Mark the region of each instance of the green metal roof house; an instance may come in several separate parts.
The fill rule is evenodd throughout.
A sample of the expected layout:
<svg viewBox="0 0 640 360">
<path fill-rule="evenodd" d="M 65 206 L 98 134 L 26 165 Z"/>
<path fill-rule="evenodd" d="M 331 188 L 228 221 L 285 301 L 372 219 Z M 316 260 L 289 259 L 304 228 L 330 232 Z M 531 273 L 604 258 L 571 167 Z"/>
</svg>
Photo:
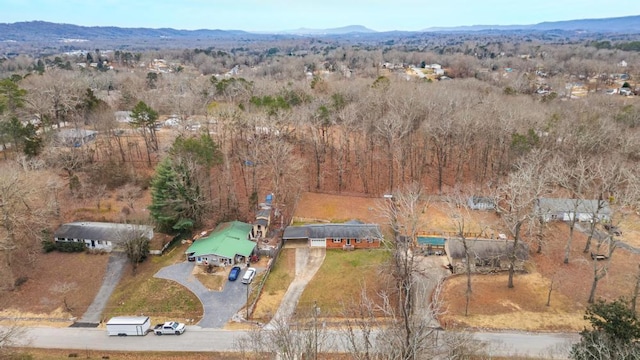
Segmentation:
<svg viewBox="0 0 640 360">
<path fill-rule="evenodd" d="M 219 266 L 232 265 L 238 262 L 244 262 L 252 253 L 256 247 L 256 243 L 250 240 L 250 236 L 253 226 L 244 222 L 236 221 L 220 223 L 213 232 L 206 237 L 196 240 L 185 252 L 189 260 L 195 260 L 197 264 L 209 265 L 210 264 Z"/>
</svg>

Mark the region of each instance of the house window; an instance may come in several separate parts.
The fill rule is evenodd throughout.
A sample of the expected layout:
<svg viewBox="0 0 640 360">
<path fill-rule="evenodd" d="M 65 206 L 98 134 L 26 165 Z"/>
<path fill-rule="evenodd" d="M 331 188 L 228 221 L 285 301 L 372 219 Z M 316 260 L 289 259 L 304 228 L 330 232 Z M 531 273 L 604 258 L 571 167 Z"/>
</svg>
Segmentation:
<svg viewBox="0 0 640 360">
<path fill-rule="evenodd" d="M 332 239 L 332 242 L 335 243 L 342 243 L 342 239 Z"/>
<path fill-rule="evenodd" d="M 359 239 L 356 239 L 356 243 L 361 243 L 361 239 L 357 238 Z"/>
<path fill-rule="evenodd" d="M 374 241 L 374 239 L 372 238 L 367 238 L 367 243 L 373 243 Z"/>
</svg>

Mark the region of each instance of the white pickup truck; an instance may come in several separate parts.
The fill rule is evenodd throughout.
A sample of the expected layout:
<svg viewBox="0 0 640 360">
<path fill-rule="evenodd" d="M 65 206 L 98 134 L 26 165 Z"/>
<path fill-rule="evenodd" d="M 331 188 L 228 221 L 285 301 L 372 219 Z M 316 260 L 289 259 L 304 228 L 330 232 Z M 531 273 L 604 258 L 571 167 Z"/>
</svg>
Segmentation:
<svg viewBox="0 0 640 360">
<path fill-rule="evenodd" d="M 153 330 L 156 335 L 170 334 L 181 335 L 186 329 L 185 324 L 172 321 L 170 321 L 163 324 L 159 324 L 155 326 Z"/>
</svg>

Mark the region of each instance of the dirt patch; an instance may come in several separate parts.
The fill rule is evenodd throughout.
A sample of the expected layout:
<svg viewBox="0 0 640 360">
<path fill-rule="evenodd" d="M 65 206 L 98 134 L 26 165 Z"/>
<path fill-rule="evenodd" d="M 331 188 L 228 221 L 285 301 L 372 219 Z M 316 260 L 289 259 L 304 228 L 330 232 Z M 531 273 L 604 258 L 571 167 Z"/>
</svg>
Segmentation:
<svg viewBox="0 0 640 360">
<path fill-rule="evenodd" d="M 368 223 L 377 223 L 381 222 L 379 206 L 381 199 L 367 197 L 334 195 L 307 192 L 302 194 L 294 212 L 294 222 L 343 222 L 355 219 Z"/>
<path fill-rule="evenodd" d="M 227 269 L 220 267 L 213 267 L 212 272 L 208 274 L 206 267 L 200 266 L 195 266 L 193 271 L 193 275 L 208 289 L 212 291 L 222 291 L 225 283 L 227 279 L 231 268 Z"/>
<path fill-rule="evenodd" d="M 508 233 L 501 218 L 493 211 L 475 211 L 463 209 L 451 208 L 447 203 L 441 202 L 433 202 L 428 204 L 421 218 L 422 229 L 419 230 L 429 233 L 448 235 L 453 236 L 459 232 L 459 222 L 464 222 L 464 231 L 472 234 L 468 237 L 491 238 L 497 238 L 498 234 L 504 233 Z M 458 216 L 462 216 L 461 220 Z"/>
<path fill-rule="evenodd" d="M 47 323 L 58 323 L 63 320 L 68 321 L 72 318 L 81 316 L 92 302 L 101 285 L 104 275 L 109 256 L 105 254 L 73 253 L 66 253 L 53 252 L 44 254 L 37 254 L 27 281 L 11 292 L 4 292 L 0 294 L 0 303 L 2 307 L 0 317 L 13 318 L 18 317 L 32 323 L 41 320 Z"/>
<path fill-rule="evenodd" d="M 468 316 L 464 316 L 466 283 L 466 275 L 450 277 L 445 283 L 444 298 L 446 313 L 439 319 L 444 327 L 451 328 L 517 329 L 530 331 L 543 330 L 582 330 L 586 323 L 583 319 L 584 307 L 577 304 L 570 298 L 558 292 L 552 292 L 551 306 L 546 306 L 549 285 L 549 281 L 537 273 L 520 275 L 516 278 L 516 287 L 512 289 L 507 288 L 507 274 L 472 276 L 472 294 L 469 309 Z"/>
</svg>

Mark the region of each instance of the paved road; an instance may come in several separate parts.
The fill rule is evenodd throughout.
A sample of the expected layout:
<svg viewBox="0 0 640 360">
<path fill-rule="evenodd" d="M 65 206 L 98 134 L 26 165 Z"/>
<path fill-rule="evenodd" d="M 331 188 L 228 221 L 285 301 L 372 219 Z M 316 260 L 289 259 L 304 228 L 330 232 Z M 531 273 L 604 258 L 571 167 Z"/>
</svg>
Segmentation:
<svg viewBox="0 0 640 360">
<path fill-rule="evenodd" d="M 39 348 L 118 351 L 164 351 L 197 352 L 213 351 L 220 352 L 237 350 L 236 343 L 247 338 L 249 332 L 217 329 L 204 329 L 197 326 L 189 326 L 186 332 L 180 336 L 158 336 L 154 335 L 122 337 L 108 336 L 104 329 L 92 328 L 53 328 L 39 327 L 27 328 L 25 336 L 21 337 L 15 345 L 19 346 Z M 579 340 L 578 334 L 554 333 L 537 334 L 529 333 L 507 332 L 486 333 L 474 333 L 475 338 L 488 343 L 487 353 L 493 356 L 527 355 L 558 359 L 567 357 L 570 344 Z M 342 332 L 331 330 L 336 334 L 326 337 L 331 340 L 342 337 Z M 340 342 L 332 342 L 336 345 L 333 350 L 341 350 Z"/>
<path fill-rule="evenodd" d="M 293 313 L 306 286 L 321 266 L 324 260 L 326 253 L 326 248 L 310 248 L 305 246 L 296 248 L 296 262 L 295 277 L 284 296 L 274 317 L 265 327 L 265 329 L 271 330 L 276 328 L 276 324 L 281 323 L 287 323 Z"/>
<path fill-rule="evenodd" d="M 122 252 L 111 252 L 109 258 L 102 285 L 91 304 L 78 322 L 79 323 L 99 325 L 102 319 L 102 313 L 112 293 L 120 280 L 127 262 L 127 256 Z"/>
<path fill-rule="evenodd" d="M 156 277 L 175 281 L 184 286 L 196 295 L 203 305 L 204 311 L 203 317 L 198 323 L 199 326 L 205 328 L 221 328 L 246 304 L 247 290 L 247 285 L 242 284 L 240 280 L 232 282 L 226 281 L 222 291 L 211 291 L 204 286 L 192 274 L 195 263 L 186 261 L 181 263 L 176 264 L 163 268 L 154 275 Z M 239 278 L 241 278 L 245 270 L 244 268 Z"/>
</svg>

